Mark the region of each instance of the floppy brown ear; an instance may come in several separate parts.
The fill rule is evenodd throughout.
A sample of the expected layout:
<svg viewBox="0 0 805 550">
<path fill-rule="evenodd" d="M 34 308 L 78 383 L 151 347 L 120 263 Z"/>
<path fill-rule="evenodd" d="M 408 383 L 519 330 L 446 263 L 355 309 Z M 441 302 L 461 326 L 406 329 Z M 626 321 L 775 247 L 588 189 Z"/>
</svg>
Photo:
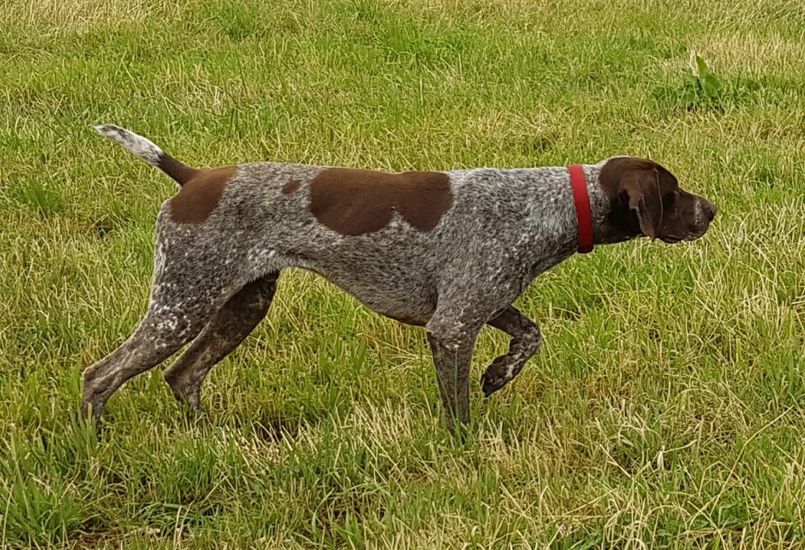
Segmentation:
<svg viewBox="0 0 805 550">
<path fill-rule="evenodd" d="M 621 182 L 620 192 L 627 195 L 629 208 L 636 212 L 641 230 L 646 235 L 656 239 L 659 235 L 663 216 L 663 208 L 659 183 L 659 175 L 657 170 L 644 170 L 634 171 L 624 177 Z"/>
</svg>

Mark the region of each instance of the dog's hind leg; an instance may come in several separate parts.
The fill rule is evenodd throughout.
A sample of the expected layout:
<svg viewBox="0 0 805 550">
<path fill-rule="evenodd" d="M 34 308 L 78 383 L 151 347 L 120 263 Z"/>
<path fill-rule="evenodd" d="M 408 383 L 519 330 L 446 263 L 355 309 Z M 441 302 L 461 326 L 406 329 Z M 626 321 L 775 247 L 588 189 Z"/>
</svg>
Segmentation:
<svg viewBox="0 0 805 550">
<path fill-rule="evenodd" d="M 504 386 L 519 374 L 525 364 L 538 350 L 542 341 L 542 335 L 537 325 L 515 308 L 510 306 L 499 313 L 486 323 L 511 335 L 511 339 L 508 352 L 498 357 L 491 363 L 482 376 L 481 380 L 483 393 L 487 397 Z"/>
<path fill-rule="evenodd" d="M 159 306 L 151 308 L 130 337 L 111 354 L 84 370 L 83 375 L 84 387 L 82 408 L 85 415 L 91 410 L 93 415 L 97 418 L 110 396 L 129 379 L 156 366 L 178 350 L 199 332 L 212 312 L 208 307 L 196 307 L 167 311 Z"/>
<path fill-rule="evenodd" d="M 109 397 L 129 379 L 156 366 L 196 336 L 232 294 L 242 283 L 238 284 L 238 273 L 227 268 L 226 262 L 221 262 L 220 254 L 198 247 L 193 248 L 175 238 L 157 239 L 156 267 L 148 312 L 130 337 L 112 353 L 83 371 L 84 386 L 82 407 L 86 415 L 91 406 L 93 415 L 97 418 Z M 177 248 L 190 251 L 179 255 Z"/>
<path fill-rule="evenodd" d="M 194 410 L 199 410 L 201 386 L 209 371 L 240 344 L 266 315 L 275 292 L 278 273 L 274 273 L 249 283 L 229 299 L 212 318 L 183 354 L 165 371 L 164 376 L 177 400 L 187 403 Z"/>
</svg>

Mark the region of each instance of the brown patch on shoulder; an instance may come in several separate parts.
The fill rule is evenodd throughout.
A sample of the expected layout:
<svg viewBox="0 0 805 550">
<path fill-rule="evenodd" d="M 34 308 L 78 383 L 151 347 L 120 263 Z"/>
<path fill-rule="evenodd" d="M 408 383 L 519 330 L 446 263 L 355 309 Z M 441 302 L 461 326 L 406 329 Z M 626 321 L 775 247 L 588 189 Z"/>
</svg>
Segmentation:
<svg viewBox="0 0 805 550">
<path fill-rule="evenodd" d="M 284 195 L 292 194 L 300 188 L 301 182 L 297 179 L 289 179 L 283 186 L 281 190 Z"/>
<path fill-rule="evenodd" d="M 342 168 L 331 168 L 323 170 L 310 183 L 310 210 L 319 222 L 342 235 L 353 236 L 376 232 L 389 224 L 395 211 L 399 213 L 408 224 L 421 231 L 430 231 L 435 227 L 452 204 L 453 198 L 447 174 L 439 172 L 418 172 L 392 173 Z"/>
<path fill-rule="evenodd" d="M 178 223 L 196 224 L 204 222 L 217 206 L 227 184 L 235 173 L 237 167 L 231 166 L 210 170 L 201 171 L 186 183 L 181 189 L 170 201 L 172 219 Z"/>
</svg>

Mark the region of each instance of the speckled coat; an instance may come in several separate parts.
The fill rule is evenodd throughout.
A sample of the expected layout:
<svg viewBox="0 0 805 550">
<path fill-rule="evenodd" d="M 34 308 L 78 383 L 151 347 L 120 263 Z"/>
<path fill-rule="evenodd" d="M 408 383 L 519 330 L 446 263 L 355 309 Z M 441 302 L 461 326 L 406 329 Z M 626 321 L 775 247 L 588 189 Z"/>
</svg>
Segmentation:
<svg viewBox="0 0 805 550">
<path fill-rule="evenodd" d="M 84 371 L 84 405 L 97 415 L 110 395 L 129 378 L 155 366 L 192 340 L 190 346 L 164 374 L 176 397 L 198 408 L 201 382 L 212 367 L 239 344 L 267 313 L 280 270 L 295 265 L 322 275 L 379 313 L 426 328 L 448 424 L 469 421 L 468 378 L 475 338 L 485 322 L 512 335 L 509 351 L 491 364 L 481 379 L 486 396 L 515 378 L 542 340 L 538 326 L 510 305 L 535 277 L 573 254 L 578 246 L 578 223 L 567 168 L 477 169 L 393 175 L 375 172 L 293 164 L 256 163 L 213 170 L 197 170 L 181 164 L 145 138 L 111 125 L 97 130 L 166 172 L 182 186 L 180 192 L 162 205 L 157 222 L 155 270 L 149 310 L 132 336 L 110 355 Z M 603 244 L 646 235 L 670 242 L 701 237 L 713 219 L 715 207 L 704 199 L 681 190 L 672 174 L 654 162 L 617 156 L 606 161 L 583 166 L 591 208 L 595 243 Z"/>
</svg>

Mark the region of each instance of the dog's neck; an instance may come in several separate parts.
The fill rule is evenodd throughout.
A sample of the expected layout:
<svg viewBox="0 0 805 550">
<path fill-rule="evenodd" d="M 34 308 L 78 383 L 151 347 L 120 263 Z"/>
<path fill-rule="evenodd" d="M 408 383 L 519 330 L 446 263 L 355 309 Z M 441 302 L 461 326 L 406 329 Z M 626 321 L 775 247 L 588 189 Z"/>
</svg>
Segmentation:
<svg viewBox="0 0 805 550">
<path fill-rule="evenodd" d="M 595 244 L 604 244 L 600 239 L 600 231 L 605 225 L 610 208 L 610 202 L 599 182 L 599 176 L 602 164 L 584 165 L 585 177 L 589 199 L 595 240 Z"/>
<path fill-rule="evenodd" d="M 631 212 L 625 204 L 619 204 L 617 198 L 613 199 L 607 195 L 599 182 L 599 174 L 607 159 L 596 164 L 584 166 L 593 224 L 594 245 L 611 244 L 632 239 L 640 235 L 639 229 L 635 215 Z"/>
</svg>

